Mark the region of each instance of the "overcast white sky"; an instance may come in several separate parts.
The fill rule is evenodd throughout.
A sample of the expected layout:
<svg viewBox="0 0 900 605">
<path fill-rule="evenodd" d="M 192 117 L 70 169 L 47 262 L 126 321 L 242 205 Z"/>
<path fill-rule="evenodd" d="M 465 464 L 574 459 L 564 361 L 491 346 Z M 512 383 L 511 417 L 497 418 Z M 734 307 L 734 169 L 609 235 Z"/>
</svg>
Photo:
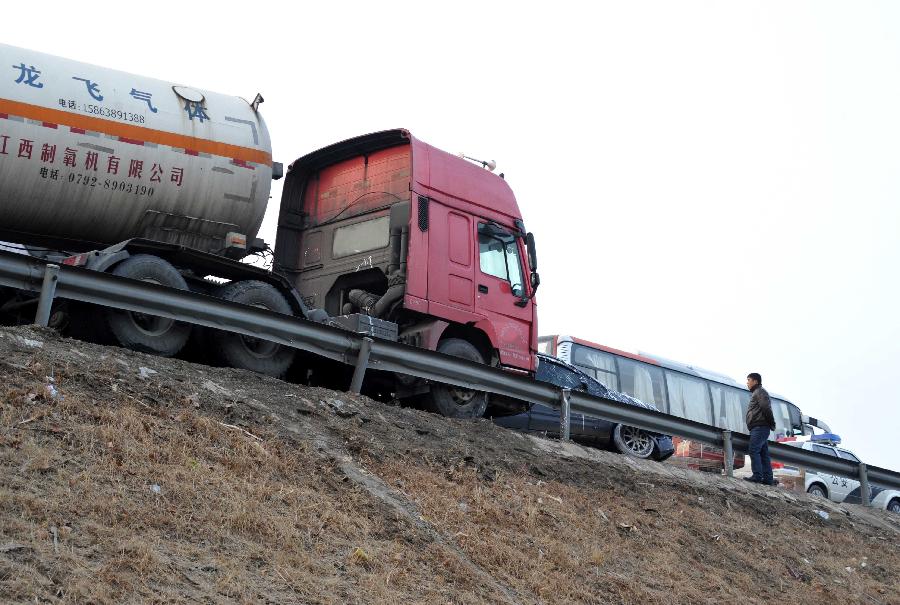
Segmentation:
<svg viewBox="0 0 900 605">
<path fill-rule="evenodd" d="M 898 284 L 900 212 L 900 5 L 889 2 L 554 2 L 532 7 L 522 2 L 186 3 L 159 1 L 89 8 L 85 3 L 46 1 L 33 8 L 41 16 L 6 22 L 3 42 L 246 98 L 262 91 L 276 161 L 288 162 L 326 144 L 376 130 L 401 126 L 442 149 L 495 160 L 517 195 L 527 226 L 537 235 L 542 283 L 538 297 L 541 334 L 565 333 L 632 350 L 643 350 L 741 377 L 758 370 L 768 388 L 789 398 L 808 414 L 825 419 L 867 463 L 899 469 L 900 288 Z M 276 183 L 262 235 L 272 243 L 281 183 Z"/>
</svg>

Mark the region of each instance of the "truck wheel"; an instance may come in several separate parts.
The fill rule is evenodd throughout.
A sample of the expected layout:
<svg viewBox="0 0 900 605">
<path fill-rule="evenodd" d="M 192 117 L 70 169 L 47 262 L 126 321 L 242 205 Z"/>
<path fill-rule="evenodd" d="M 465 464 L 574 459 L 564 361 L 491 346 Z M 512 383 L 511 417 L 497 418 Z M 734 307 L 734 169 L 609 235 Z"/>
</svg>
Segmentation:
<svg viewBox="0 0 900 605">
<path fill-rule="evenodd" d="M 459 418 L 478 418 L 484 415 L 488 399 L 487 393 L 455 386 L 435 383 L 431 387 L 431 391 L 427 398 L 428 408 L 432 411 L 446 417 Z M 439 343 L 437 351 L 444 354 L 466 359 L 480 363 L 484 363 L 484 359 L 475 346 L 462 339 L 450 338 Z"/>
<path fill-rule="evenodd" d="M 649 458 L 653 452 L 654 448 L 654 440 L 646 431 L 637 428 L 619 424 L 615 428 L 613 432 L 613 443 L 617 451 L 624 454 L 643 459 Z"/>
<path fill-rule="evenodd" d="M 104 335 L 120 345 L 131 349 L 167 357 L 173 356 L 181 350 L 188 340 L 191 330 L 191 325 L 162 317 L 134 312 L 102 309 L 101 313 Z M 115 266 L 111 272 L 114 275 L 184 290 L 188 289 L 186 282 L 179 272 L 168 262 L 154 255 L 141 254 L 130 257 Z"/>
<path fill-rule="evenodd" d="M 294 349 L 269 341 L 224 331 L 214 330 L 210 337 L 212 349 L 211 353 L 225 366 L 249 370 L 279 378 L 283 376 L 292 364 L 295 354 Z M 293 314 L 287 301 L 275 287 L 262 281 L 249 280 L 227 283 L 215 295 L 226 301 L 239 303 L 289 315 Z"/>
</svg>

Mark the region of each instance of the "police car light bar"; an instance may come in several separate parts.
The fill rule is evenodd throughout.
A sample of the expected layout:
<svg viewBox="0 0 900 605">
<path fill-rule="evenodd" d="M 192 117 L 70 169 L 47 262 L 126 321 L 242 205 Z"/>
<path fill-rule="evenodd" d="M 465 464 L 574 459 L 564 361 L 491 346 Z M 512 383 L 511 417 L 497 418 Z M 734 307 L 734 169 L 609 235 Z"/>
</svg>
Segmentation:
<svg viewBox="0 0 900 605">
<path fill-rule="evenodd" d="M 841 439 L 839 435 L 832 433 L 821 433 L 823 434 L 813 435 L 810 437 L 810 441 L 826 445 L 830 445 L 835 446 L 841 443 Z"/>
</svg>

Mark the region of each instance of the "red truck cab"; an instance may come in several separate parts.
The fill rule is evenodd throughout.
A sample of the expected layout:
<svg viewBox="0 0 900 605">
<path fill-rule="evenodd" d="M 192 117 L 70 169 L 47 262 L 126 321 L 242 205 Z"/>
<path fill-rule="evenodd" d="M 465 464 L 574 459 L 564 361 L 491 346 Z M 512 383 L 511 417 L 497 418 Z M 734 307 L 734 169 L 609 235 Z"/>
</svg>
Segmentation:
<svg viewBox="0 0 900 605">
<path fill-rule="evenodd" d="M 537 319 L 534 292 L 539 283 L 533 235 L 527 233 L 514 195 L 506 180 L 483 167 L 430 146 L 400 129 L 369 134 L 338 143 L 301 157 L 289 166 L 281 202 L 274 269 L 288 276 L 308 306 L 325 309 L 330 316 L 361 313 L 396 323 L 401 342 L 528 374 L 536 369 Z M 394 392 L 399 398 L 426 394 L 432 409 L 448 416 L 469 417 L 482 415 L 488 403 L 487 394 L 399 379 Z"/>
</svg>

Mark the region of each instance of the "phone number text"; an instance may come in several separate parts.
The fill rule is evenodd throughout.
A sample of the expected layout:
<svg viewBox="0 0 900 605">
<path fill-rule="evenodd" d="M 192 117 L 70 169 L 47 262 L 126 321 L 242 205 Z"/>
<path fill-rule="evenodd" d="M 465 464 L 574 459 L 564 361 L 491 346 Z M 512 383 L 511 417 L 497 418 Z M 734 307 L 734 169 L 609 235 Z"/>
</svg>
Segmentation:
<svg viewBox="0 0 900 605">
<path fill-rule="evenodd" d="M 121 120 L 127 122 L 138 123 L 142 124 L 145 123 L 145 116 L 141 114 L 129 112 L 92 104 L 82 104 L 82 110 L 87 113 L 100 116 Z"/>
<path fill-rule="evenodd" d="M 89 175 L 85 175 L 78 173 L 70 173 L 68 176 L 68 181 L 73 184 L 88 187 L 99 187 L 104 189 L 142 196 L 152 197 L 154 193 L 154 187 L 130 182 L 124 180 L 104 179 Z"/>
</svg>

